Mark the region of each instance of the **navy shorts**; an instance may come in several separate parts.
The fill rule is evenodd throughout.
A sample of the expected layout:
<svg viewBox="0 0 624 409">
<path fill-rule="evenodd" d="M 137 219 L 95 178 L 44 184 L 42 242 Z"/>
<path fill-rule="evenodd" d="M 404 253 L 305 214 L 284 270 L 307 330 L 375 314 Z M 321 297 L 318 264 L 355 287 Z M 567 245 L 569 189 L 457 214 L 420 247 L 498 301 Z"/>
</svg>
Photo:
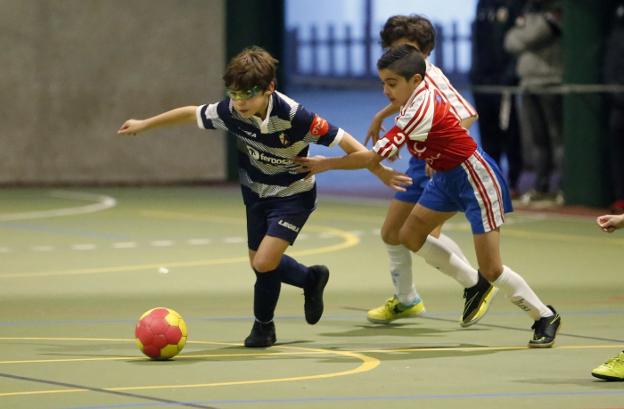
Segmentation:
<svg viewBox="0 0 624 409">
<path fill-rule="evenodd" d="M 282 198 L 275 197 L 271 198 L 258 199 L 253 202 L 246 205 L 248 248 L 251 250 L 256 251 L 265 235 L 279 238 L 288 242 L 292 245 L 303 227 L 309 216 L 314 211 L 316 204 L 316 188 L 310 191 Z"/>
<path fill-rule="evenodd" d="M 430 180 L 430 178 L 426 175 L 425 166 L 425 161 L 412 156 L 409 162 L 409 166 L 406 172 L 406 175 L 412 178 L 412 184 L 406 187 L 406 192 L 397 192 L 394 197 L 396 200 L 416 204 L 419 200 L 423 192 L 425 187 Z"/>
</svg>

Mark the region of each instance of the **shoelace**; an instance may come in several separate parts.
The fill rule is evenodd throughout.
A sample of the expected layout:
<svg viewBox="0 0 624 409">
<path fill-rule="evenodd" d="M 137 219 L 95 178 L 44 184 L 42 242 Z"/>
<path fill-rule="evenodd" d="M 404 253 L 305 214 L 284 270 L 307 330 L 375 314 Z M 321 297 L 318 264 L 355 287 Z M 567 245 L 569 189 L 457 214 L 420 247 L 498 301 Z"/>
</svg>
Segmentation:
<svg viewBox="0 0 624 409">
<path fill-rule="evenodd" d="M 385 305 L 386 309 L 393 310 L 394 308 L 398 303 L 395 304 L 395 298 L 393 297 L 394 298 L 390 298 L 387 300 Z"/>
<path fill-rule="evenodd" d="M 609 359 L 605 364 L 605 365 L 610 366 L 614 364 L 620 363 L 624 364 L 624 353 L 620 353 L 620 354 L 614 357 Z"/>
</svg>

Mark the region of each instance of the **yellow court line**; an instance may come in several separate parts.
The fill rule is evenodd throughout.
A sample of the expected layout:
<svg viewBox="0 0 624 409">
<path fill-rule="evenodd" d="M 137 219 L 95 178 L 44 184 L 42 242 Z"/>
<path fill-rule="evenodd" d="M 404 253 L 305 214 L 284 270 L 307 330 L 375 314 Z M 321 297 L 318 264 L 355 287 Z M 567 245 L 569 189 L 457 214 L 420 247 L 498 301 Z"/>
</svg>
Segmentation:
<svg viewBox="0 0 624 409">
<path fill-rule="evenodd" d="M 316 348 L 311 348 L 275 345 L 273 348 L 279 348 L 287 350 L 292 350 L 291 354 L 299 354 L 303 353 L 314 354 L 326 354 L 342 356 L 355 359 L 362 362 L 358 367 L 349 370 L 313 375 L 307 375 L 292 377 L 270 378 L 250 380 L 206 383 L 171 385 L 153 385 L 101 388 L 102 390 L 111 391 L 128 391 L 151 390 L 203 388 L 210 387 L 245 385 L 312 380 L 325 379 L 356 374 L 369 371 L 379 366 L 380 362 L 378 359 L 356 352 L 350 351 L 339 351 Z M 61 389 L 30 391 L 10 392 L 0 393 L 0 397 L 21 396 L 53 394 L 88 392 L 90 389 Z M 26 337 L 20 339 L 27 340 L 42 340 L 51 341 L 56 340 L 87 341 L 102 341 L 107 339 L 93 338 L 44 338 Z M 218 342 L 195 342 L 197 343 L 236 346 L 242 346 L 239 344 L 226 343 Z M 2 337 L 0 340 L 19 340 L 19 337 Z M 265 355 L 273 355 L 276 353 L 265 353 Z M 118 339 L 112 339 L 111 341 L 121 341 Z M 124 340 L 127 342 L 135 342 L 132 340 Z M 253 354 L 256 355 L 263 355 L 263 353 Z M 280 355 L 284 355 L 288 353 L 280 353 Z"/>
<path fill-rule="evenodd" d="M 421 352 L 439 352 L 443 351 L 458 352 L 491 351 L 502 351 L 525 350 L 534 350 L 526 345 L 523 346 L 496 346 L 490 347 L 486 346 L 480 347 L 426 347 L 408 348 L 386 349 L 355 349 L 354 352 L 363 353 L 382 353 L 387 354 L 398 353 Z M 622 349 L 624 344 L 603 344 L 599 345 L 573 345 L 555 346 L 555 349 L 577 350 L 600 349 Z"/>
<path fill-rule="evenodd" d="M 219 258 L 204 260 L 197 260 L 182 262 L 168 262 L 164 261 L 157 264 L 146 264 L 117 266 L 70 270 L 58 271 L 23 273 L 12 273 L 0 275 L 0 279 L 5 278 L 50 277 L 51 276 L 66 276 L 85 275 L 105 273 L 124 272 L 150 270 L 155 270 L 165 265 L 169 268 L 201 267 L 206 266 L 227 264 L 245 262 L 249 260 L 247 256 L 240 256 L 238 257 Z M 306 229 L 334 234 L 337 238 L 341 238 L 342 242 L 331 245 L 302 250 L 288 251 L 289 255 L 298 257 L 328 253 L 343 250 L 357 245 L 360 241 L 359 237 L 349 232 L 328 226 L 310 225 Z"/>
</svg>

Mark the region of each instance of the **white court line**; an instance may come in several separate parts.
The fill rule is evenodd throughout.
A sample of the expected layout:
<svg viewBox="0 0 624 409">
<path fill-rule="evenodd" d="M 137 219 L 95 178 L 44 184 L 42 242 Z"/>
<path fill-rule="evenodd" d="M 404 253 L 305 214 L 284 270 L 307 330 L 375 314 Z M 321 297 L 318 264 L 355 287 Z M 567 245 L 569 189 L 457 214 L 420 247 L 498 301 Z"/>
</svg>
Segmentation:
<svg viewBox="0 0 624 409">
<path fill-rule="evenodd" d="M 64 199 L 70 199 L 82 201 L 94 201 L 97 203 L 81 206 L 40 211 L 6 214 L 0 214 L 0 221 L 6 221 L 27 220 L 54 217 L 67 216 L 97 212 L 111 208 L 117 205 L 117 201 L 113 198 L 108 196 L 77 192 L 56 190 L 49 193 L 49 196 Z"/>
<path fill-rule="evenodd" d="M 94 244 L 75 244 L 70 247 L 74 250 L 83 251 L 88 250 L 92 250 L 96 249 L 96 245 Z"/>
<path fill-rule="evenodd" d="M 173 245 L 175 243 L 171 240 L 155 240 L 150 242 L 150 245 L 156 247 L 168 247 Z"/>
<path fill-rule="evenodd" d="M 223 239 L 224 242 L 228 244 L 235 244 L 242 243 L 246 240 L 242 237 L 238 236 L 234 237 L 227 237 Z"/>
<path fill-rule="evenodd" d="M 186 241 L 191 245 L 206 245 L 211 243 L 212 241 L 211 239 L 203 238 L 198 238 L 194 239 L 190 239 Z"/>
</svg>

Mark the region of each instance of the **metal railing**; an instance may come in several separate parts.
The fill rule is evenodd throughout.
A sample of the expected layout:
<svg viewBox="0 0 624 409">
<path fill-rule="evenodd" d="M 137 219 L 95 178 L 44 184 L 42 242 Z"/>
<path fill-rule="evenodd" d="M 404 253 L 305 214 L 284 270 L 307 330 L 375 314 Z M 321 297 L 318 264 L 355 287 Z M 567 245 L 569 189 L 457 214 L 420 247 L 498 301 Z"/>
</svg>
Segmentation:
<svg viewBox="0 0 624 409">
<path fill-rule="evenodd" d="M 377 87 L 379 82 L 375 67 L 376 62 L 382 52 L 377 33 L 358 36 L 354 35 L 354 28 L 350 25 L 345 25 L 339 29 L 334 25 L 327 25 L 323 33 L 318 25 L 311 25 L 307 31 L 307 35 L 303 35 L 300 28 L 287 29 L 285 45 L 284 67 L 288 84 L 294 86 L 343 87 L 345 88 Z M 433 63 L 442 69 L 450 80 L 458 87 L 466 86 L 468 82 L 468 68 L 462 68 L 459 62 L 461 46 L 470 49 L 471 36 L 459 34 L 457 21 L 450 24 L 450 30 L 446 30 L 442 25 L 436 24 L 436 45 L 430 57 Z"/>
</svg>

